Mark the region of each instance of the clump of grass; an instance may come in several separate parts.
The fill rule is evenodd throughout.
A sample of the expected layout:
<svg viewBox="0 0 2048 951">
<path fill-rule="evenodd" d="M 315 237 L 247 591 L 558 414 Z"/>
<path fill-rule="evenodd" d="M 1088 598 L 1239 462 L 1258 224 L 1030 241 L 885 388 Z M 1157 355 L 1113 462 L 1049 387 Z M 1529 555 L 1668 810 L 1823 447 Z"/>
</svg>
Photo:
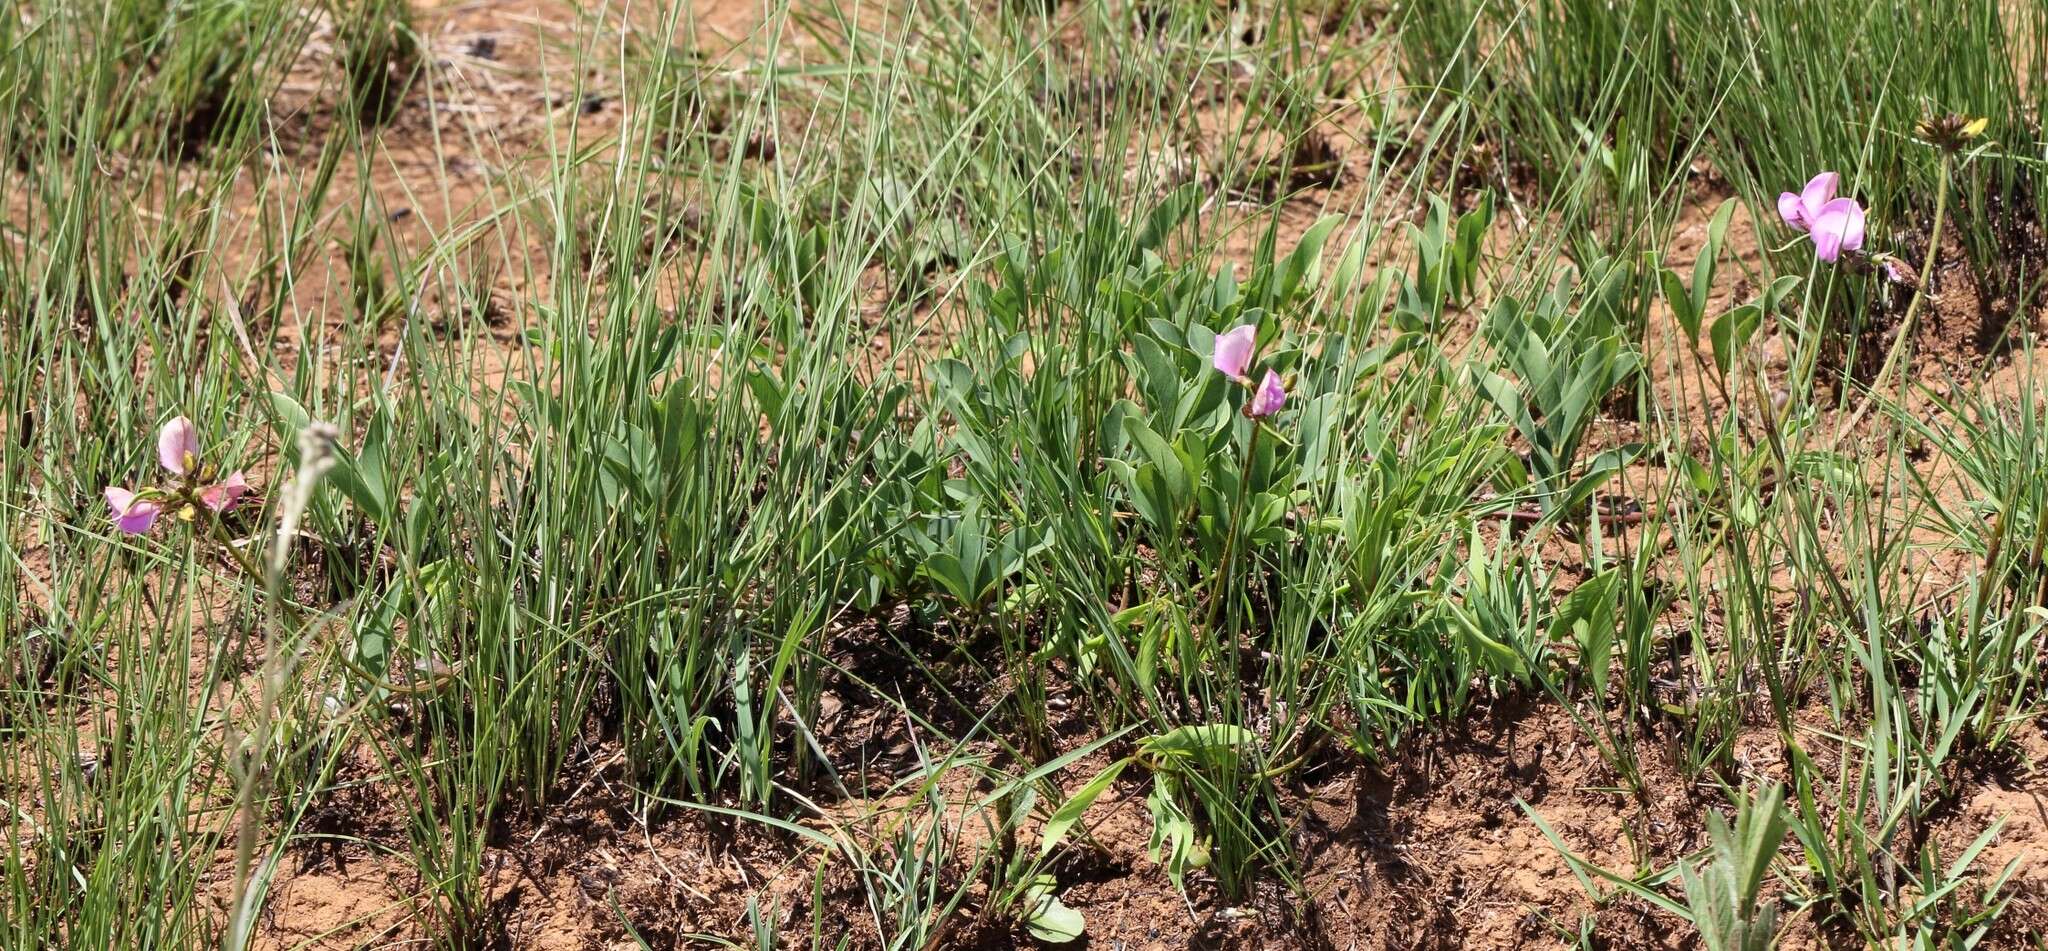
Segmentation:
<svg viewBox="0 0 2048 951">
<path fill-rule="evenodd" d="M 369 0 L 337 6 L 328 13 L 335 20 L 344 92 L 352 120 L 360 126 L 379 126 L 395 116 L 406 94 L 423 67 L 422 42 L 412 23 L 412 6 L 402 0 Z"/>
</svg>

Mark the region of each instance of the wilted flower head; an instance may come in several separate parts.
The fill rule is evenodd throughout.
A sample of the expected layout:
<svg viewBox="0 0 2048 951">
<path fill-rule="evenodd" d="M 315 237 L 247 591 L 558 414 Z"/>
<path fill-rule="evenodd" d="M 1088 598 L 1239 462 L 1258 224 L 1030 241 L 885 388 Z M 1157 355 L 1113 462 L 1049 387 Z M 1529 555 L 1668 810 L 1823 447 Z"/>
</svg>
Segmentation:
<svg viewBox="0 0 2048 951">
<path fill-rule="evenodd" d="M 1245 409 L 1245 415 L 1256 419 L 1268 417 L 1278 412 L 1285 405 L 1286 393 L 1281 377 L 1269 368 Z"/>
<path fill-rule="evenodd" d="M 1813 177 L 1799 193 L 1782 192 L 1778 200 L 1778 209 L 1786 223 L 1803 231 L 1810 231 L 1825 205 L 1834 200 L 1841 176 L 1834 171 L 1824 171 Z"/>
<path fill-rule="evenodd" d="M 1884 276 L 1893 283 L 1908 287 L 1917 286 L 1917 277 L 1913 268 L 1895 255 L 1887 254 L 1879 254 L 1874 256 Z"/>
<path fill-rule="evenodd" d="M 1966 148 L 1970 142 L 1980 136 L 1988 128 L 1989 117 L 1971 118 L 1958 113 L 1950 113 L 1940 116 L 1923 119 L 1916 125 L 1916 134 L 1925 141 L 1947 152 L 1959 152 Z"/>
<path fill-rule="evenodd" d="M 117 528 L 128 534 L 148 533 L 162 514 L 171 513 L 183 521 L 193 521 L 202 509 L 221 514 L 234 508 L 251 490 L 242 472 L 236 471 L 215 482 L 218 469 L 201 463 L 201 449 L 193 422 L 182 415 L 164 424 L 157 437 L 158 462 L 166 471 L 179 479 L 173 486 L 163 488 L 145 487 L 140 492 L 117 486 L 106 487 L 104 494 Z"/>
<path fill-rule="evenodd" d="M 438 656 L 431 655 L 414 659 L 413 666 L 413 688 L 423 690 L 438 690 L 455 682 L 462 672 L 462 663 L 451 664 L 443 660 Z"/>
<path fill-rule="evenodd" d="M 1256 343 L 1256 326 L 1247 323 L 1216 336 L 1212 364 L 1217 371 L 1230 378 L 1243 381 Z"/>
</svg>

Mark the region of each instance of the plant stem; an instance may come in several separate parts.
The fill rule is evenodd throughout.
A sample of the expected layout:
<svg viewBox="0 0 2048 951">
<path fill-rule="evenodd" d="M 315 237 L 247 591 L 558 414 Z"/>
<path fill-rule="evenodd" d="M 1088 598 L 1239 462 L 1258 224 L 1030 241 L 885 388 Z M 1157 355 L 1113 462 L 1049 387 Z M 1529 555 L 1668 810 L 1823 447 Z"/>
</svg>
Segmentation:
<svg viewBox="0 0 2048 951">
<path fill-rule="evenodd" d="M 1244 455 L 1228 533 L 1225 540 L 1225 549 L 1211 588 L 1211 597 L 1208 614 L 1203 629 L 1213 632 L 1217 614 L 1225 590 L 1232 578 L 1238 538 L 1241 528 L 1249 481 L 1263 426 L 1254 418 L 1252 432 Z M 1231 643 L 1234 674 L 1236 659 L 1236 645 L 1234 637 Z"/>
<path fill-rule="evenodd" d="M 267 585 L 268 580 L 264 571 L 255 565 L 243 551 L 237 547 L 227 535 L 219 517 L 208 517 L 209 535 L 221 547 L 252 582 L 258 585 Z"/>
<path fill-rule="evenodd" d="M 1928 247 L 1921 266 L 1916 287 L 1898 331 L 1877 373 L 1873 378 L 1862 401 L 1844 424 L 1838 428 L 1830 446 L 1831 450 L 1848 433 L 1853 432 L 1877 398 L 1877 393 L 1891 374 L 1912 337 L 1916 320 L 1932 280 L 1943 236 L 1952 174 L 1953 156 L 1945 150 L 1941 156 L 1935 216 Z"/>
</svg>

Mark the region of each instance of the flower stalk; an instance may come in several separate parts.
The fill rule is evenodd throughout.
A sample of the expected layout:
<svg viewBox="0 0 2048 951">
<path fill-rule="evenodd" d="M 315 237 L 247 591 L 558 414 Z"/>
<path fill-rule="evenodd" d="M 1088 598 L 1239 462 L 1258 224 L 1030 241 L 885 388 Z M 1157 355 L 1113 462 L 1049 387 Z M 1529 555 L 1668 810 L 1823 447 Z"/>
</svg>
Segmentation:
<svg viewBox="0 0 2048 951">
<path fill-rule="evenodd" d="M 1833 442 L 1838 443 L 1847 434 L 1853 432 L 1877 399 L 1877 395 L 1895 370 L 1914 333 L 1917 319 L 1933 279 L 1935 265 L 1944 234 L 1953 168 L 1953 150 L 1944 149 L 1941 153 L 1935 212 L 1929 243 L 1920 268 L 1918 280 L 1904 316 L 1880 366 L 1858 406 L 1837 430 Z"/>
</svg>

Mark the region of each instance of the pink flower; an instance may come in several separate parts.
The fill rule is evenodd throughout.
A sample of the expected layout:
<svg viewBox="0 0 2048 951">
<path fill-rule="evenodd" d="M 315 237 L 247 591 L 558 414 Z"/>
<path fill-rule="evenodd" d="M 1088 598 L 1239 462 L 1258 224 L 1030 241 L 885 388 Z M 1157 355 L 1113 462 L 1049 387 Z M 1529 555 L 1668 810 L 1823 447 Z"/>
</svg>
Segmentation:
<svg viewBox="0 0 2048 951">
<path fill-rule="evenodd" d="M 1269 368 L 1258 386 L 1245 410 L 1246 414 L 1253 418 L 1265 418 L 1277 413 L 1285 404 L 1286 394 L 1281 377 Z"/>
<path fill-rule="evenodd" d="M 142 494 L 116 485 L 103 490 L 117 528 L 129 534 L 141 534 L 149 531 L 162 514 L 173 511 L 189 522 L 200 505 L 216 514 L 231 511 L 251 490 L 243 473 L 237 470 L 218 483 L 204 484 L 216 470 L 200 465 L 200 448 L 195 426 L 187 417 L 179 416 L 169 421 L 160 429 L 157 441 L 158 459 L 163 468 L 178 478 L 178 485 L 167 489 L 144 489 Z"/>
<path fill-rule="evenodd" d="M 201 489 L 199 494 L 202 504 L 216 513 L 223 513 L 233 508 L 251 489 L 240 470 L 230 474 L 223 482 Z"/>
<path fill-rule="evenodd" d="M 196 467 L 200 449 L 194 424 L 188 418 L 181 415 L 164 424 L 158 435 L 158 447 L 159 461 L 164 468 L 175 475 L 187 475 Z"/>
<path fill-rule="evenodd" d="M 1230 378 L 1242 381 L 1256 343 L 1256 326 L 1249 324 L 1239 326 L 1216 337 L 1214 345 L 1213 366 L 1217 371 Z"/>
<path fill-rule="evenodd" d="M 162 511 L 162 503 L 137 498 L 135 493 L 124 488 L 111 486 L 104 490 L 105 497 L 112 511 L 112 516 L 118 529 L 127 534 L 141 534 L 149 531 Z"/>
<path fill-rule="evenodd" d="M 1855 251 L 1862 247 L 1865 235 L 1865 212 L 1857 202 L 1848 198 L 1838 198 L 1827 202 L 1812 219 L 1811 235 L 1814 242 L 1816 255 L 1820 260 L 1832 263 L 1838 259 L 1842 251 Z"/>
<path fill-rule="evenodd" d="M 1798 194 L 1782 192 L 1777 202 L 1779 211 L 1786 223 L 1803 231 L 1810 231 L 1826 205 L 1834 199 L 1839 185 L 1840 177 L 1837 172 L 1827 171 L 1814 176 Z"/>
</svg>

